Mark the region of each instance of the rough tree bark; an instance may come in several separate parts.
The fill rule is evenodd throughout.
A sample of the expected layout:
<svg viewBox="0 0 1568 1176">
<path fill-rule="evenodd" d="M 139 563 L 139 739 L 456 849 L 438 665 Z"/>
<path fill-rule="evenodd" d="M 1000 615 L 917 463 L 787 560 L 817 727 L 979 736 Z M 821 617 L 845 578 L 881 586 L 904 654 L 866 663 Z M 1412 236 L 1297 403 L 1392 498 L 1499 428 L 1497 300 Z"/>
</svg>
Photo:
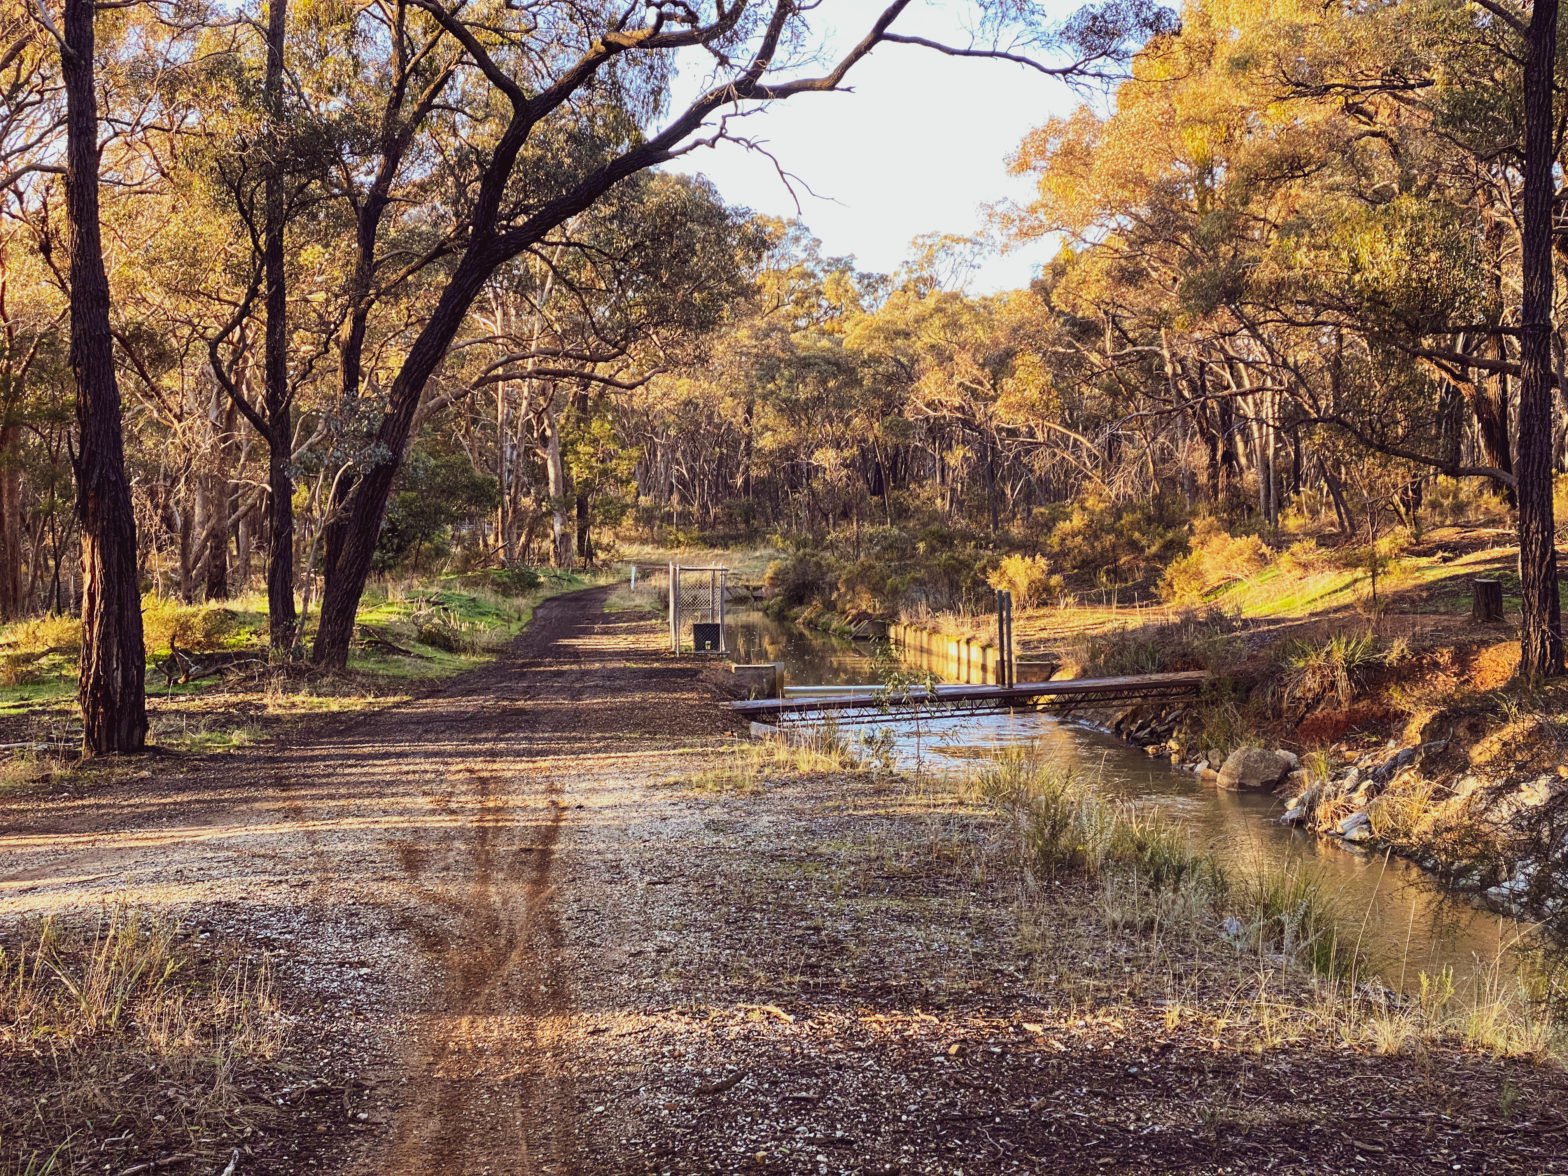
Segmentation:
<svg viewBox="0 0 1568 1176">
<path fill-rule="evenodd" d="M 284 61 L 287 0 L 269 0 L 263 99 L 268 121 L 272 156 L 263 187 L 263 263 L 265 312 L 264 361 L 264 413 L 267 424 L 269 507 L 267 578 L 270 647 L 275 655 L 285 655 L 294 648 L 297 624 L 294 589 L 294 552 L 295 530 L 291 461 L 293 440 L 292 397 L 289 379 L 284 227 L 286 218 L 282 148 Z"/>
<path fill-rule="evenodd" d="M 65 190 L 69 245 L 70 307 L 70 363 L 75 381 L 78 448 L 75 463 L 82 557 L 82 646 L 78 692 L 84 727 L 84 755 L 142 751 L 147 728 L 144 686 L 145 661 L 138 580 L 135 521 L 124 463 L 120 396 L 115 373 L 109 313 L 110 295 L 103 259 L 99 211 L 99 133 L 95 85 L 93 0 L 64 0 L 62 75 L 67 105 L 67 160 Z"/>
<path fill-rule="evenodd" d="M 406 446 L 422 390 L 440 363 L 473 302 L 497 264 L 481 251 L 475 249 L 460 262 L 430 317 L 412 345 L 393 384 L 388 409 L 374 437 L 376 449 L 388 457 L 362 471 L 355 484 L 351 499 L 338 507 L 346 517 L 336 526 L 337 543 L 328 545 L 324 589 L 312 659 L 318 664 L 338 668 L 346 664 L 358 604 L 368 577 L 390 494 Z"/>
<path fill-rule="evenodd" d="M 1465 391 L 1476 421 L 1481 451 L 1486 464 L 1506 473 L 1514 473 L 1508 416 L 1509 399 L 1508 375 L 1500 370 L 1479 374 Z M 1497 318 L 1500 323 L 1504 304 L 1503 275 L 1505 244 L 1505 231 L 1500 221 L 1495 218 L 1488 220 L 1485 232 L 1488 254 L 1492 260 L 1490 280 Z M 1502 333 L 1492 333 L 1482 343 L 1482 356 L 1499 363 L 1508 359 Z M 1518 504 L 1514 488 L 1503 484 L 1499 491 L 1511 507 Z"/>
<path fill-rule="evenodd" d="M 1522 248 L 1521 357 L 1519 427 L 1516 465 L 1522 606 L 1522 676 L 1533 679 L 1562 675 L 1564 667 L 1561 612 L 1558 587 L 1553 496 L 1552 389 L 1552 209 L 1555 166 L 1553 100 L 1559 0 L 1535 0 L 1528 28 L 1524 74 L 1524 160 Z"/>
</svg>

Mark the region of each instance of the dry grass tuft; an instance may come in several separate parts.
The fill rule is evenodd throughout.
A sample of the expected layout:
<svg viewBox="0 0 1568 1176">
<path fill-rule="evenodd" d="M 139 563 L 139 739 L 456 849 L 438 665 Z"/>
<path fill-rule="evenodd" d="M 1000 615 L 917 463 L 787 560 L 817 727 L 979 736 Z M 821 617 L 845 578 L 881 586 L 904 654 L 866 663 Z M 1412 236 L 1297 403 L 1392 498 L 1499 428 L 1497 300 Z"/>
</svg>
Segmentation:
<svg viewBox="0 0 1568 1176">
<path fill-rule="evenodd" d="M 0 1090 L 0 1171 L 44 1173 L 108 1168 L 118 1172 L 137 1160 L 174 1155 L 220 1159 L 243 1140 L 257 1117 L 271 1112 L 245 1095 L 245 1077 L 280 1057 L 285 1029 L 268 964 L 239 956 L 216 960 L 200 954 L 176 922 L 122 908 L 103 914 L 91 930 L 74 931 L 51 917 L 0 940 Z"/>
<path fill-rule="evenodd" d="M 822 724 L 800 732 L 742 743 L 727 753 L 719 764 L 688 779 L 689 786 L 700 791 L 756 792 L 768 784 L 794 776 L 867 771 L 872 764 L 863 751 L 852 747 L 831 724 Z"/>
<path fill-rule="evenodd" d="M 1000 813 L 1010 846 L 1000 851 L 1024 872 L 1025 927 L 1036 904 L 1045 912 L 1061 900 L 1061 884 L 1072 874 L 1097 883 L 1099 922 L 1116 945 L 1082 945 L 1086 959 L 1115 955 L 1149 978 L 1164 972 L 1171 993 L 1182 975 L 1189 986 L 1170 1007 L 1172 1017 L 1215 1018 L 1210 1030 L 1231 1040 L 1251 1039 L 1266 1047 L 1333 1037 L 1377 1053 L 1400 1053 L 1453 1043 L 1495 1056 L 1543 1059 L 1563 1056 L 1565 1043 L 1549 1002 L 1532 989 L 1529 978 L 1497 961 L 1457 992 L 1452 972 L 1419 977 L 1419 993 L 1403 996 L 1368 978 L 1354 917 L 1342 910 L 1314 870 L 1296 862 L 1241 879 L 1228 878 L 1211 856 L 1195 849 L 1182 826 L 1105 799 L 1090 781 L 1063 771 L 1035 750 L 1019 749 L 1003 753 L 968 781 L 963 794 Z M 1067 962 L 1059 911 L 1047 937 L 1061 970 L 1081 972 L 1083 961 Z M 1201 974 L 1213 988 L 1206 996 L 1191 987 Z M 1224 1013 L 1216 1013 L 1211 997 L 1224 989 Z"/>
</svg>

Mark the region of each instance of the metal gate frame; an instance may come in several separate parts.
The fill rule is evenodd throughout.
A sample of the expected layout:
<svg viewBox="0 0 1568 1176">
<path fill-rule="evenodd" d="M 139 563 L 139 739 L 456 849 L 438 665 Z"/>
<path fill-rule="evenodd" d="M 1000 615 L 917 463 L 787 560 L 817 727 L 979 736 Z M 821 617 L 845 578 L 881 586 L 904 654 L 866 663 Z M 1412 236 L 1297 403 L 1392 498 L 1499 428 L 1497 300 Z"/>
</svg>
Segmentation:
<svg viewBox="0 0 1568 1176">
<path fill-rule="evenodd" d="M 727 653 L 726 623 L 729 569 L 724 567 L 683 567 L 672 562 L 669 566 L 669 622 L 672 653 L 683 653 L 683 642 L 692 625 L 700 622 L 717 623 L 720 627 L 720 654 Z M 690 647 L 694 650 L 696 641 L 693 637 Z"/>
</svg>

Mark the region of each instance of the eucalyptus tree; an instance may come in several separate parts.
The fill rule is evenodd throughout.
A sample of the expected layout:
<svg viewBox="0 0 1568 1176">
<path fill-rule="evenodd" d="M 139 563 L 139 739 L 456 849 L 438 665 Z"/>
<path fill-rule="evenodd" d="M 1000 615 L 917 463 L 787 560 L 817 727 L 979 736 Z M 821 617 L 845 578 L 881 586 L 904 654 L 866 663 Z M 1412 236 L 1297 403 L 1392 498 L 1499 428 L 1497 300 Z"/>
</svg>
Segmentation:
<svg viewBox="0 0 1568 1176">
<path fill-rule="evenodd" d="M 1522 295 L 1520 310 L 1521 375 L 1518 451 L 1518 514 L 1522 605 L 1522 671 L 1531 678 L 1559 676 L 1565 669 L 1554 515 L 1552 402 L 1553 372 L 1553 234 L 1555 174 L 1557 163 L 1557 120 L 1554 103 L 1558 26 L 1558 0 L 1533 0 L 1528 22 L 1524 28 L 1523 225 L 1521 249 Z"/>
<path fill-rule="evenodd" d="M 707 181 L 647 172 L 630 179 L 494 278 L 471 319 L 472 334 L 455 342 L 451 361 L 435 380 L 420 413 L 421 424 L 452 404 L 464 404 L 469 438 L 494 440 L 483 457 L 470 448 L 478 468 L 493 470 L 501 491 L 496 546 L 511 559 L 517 553 L 522 496 L 534 488 L 520 472 L 524 452 L 532 449 L 544 469 L 552 530 L 552 560 L 561 567 L 592 558 L 592 495 L 603 483 L 607 457 L 586 444 L 605 417 L 606 400 L 636 389 L 657 373 L 696 358 L 705 337 L 743 292 L 743 283 L 761 243 L 757 229 L 725 204 Z M 491 394 L 488 415 L 477 404 L 482 391 Z"/>
<path fill-rule="evenodd" d="M 629 177 L 732 134 L 731 116 L 759 104 L 840 89 L 855 66 L 880 45 L 901 44 L 972 56 L 1026 60 L 1030 45 L 951 45 L 894 29 L 910 0 L 893 0 L 872 18 L 857 40 L 816 71 L 798 66 L 811 52 L 819 6 L 799 0 L 722 0 L 696 5 L 670 0 L 641 7 L 545 3 L 521 10 L 493 3 L 448 7 L 439 0 L 419 0 L 361 12 L 355 48 L 363 56 L 385 51 L 371 74 L 384 103 L 380 128 L 361 166 L 344 166 L 345 199 L 354 206 L 357 223 L 356 282 L 342 360 L 345 395 L 358 395 L 355 333 L 385 288 L 410 271 L 440 265 L 435 303 L 389 370 L 383 409 L 337 508 L 337 521 L 326 555 L 324 595 L 313 657 L 321 664 L 343 665 L 386 505 L 426 389 L 490 278 Z M 1050 41 L 1032 5 L 1000 4 L 981 11 L 994 31 L 1019 30 L 1040 52 L 1064 48 L 1066 60 L 1034 63 L 1055 76 L 1077 76 L 1120 54 L 1131 40 L 1168 21 L 1164 10 L 1120 0 L 1075 21 Z M 402 183 L 427 184 L 437 160 L 447 176 L 451 224 L 430 228 L 425 247 L 390 252 L 382 238 L 385 215 Z M 694 97 L 674 104 L 671 83 L 678 65 L 707 78 Z M 417 143 L 433 166 L 404 166 Z"/>
<path fill-rule="evenodd" d="M 58 30 L 46 7 L 38 12 L 57 39 L 66 109 L 65 190 L 69 263 L 70 365 L 76 388 L 77 438 L 74 460 L 82 551 L 82 636 L 78 694 L 84 726 L 84 753 L 140 752 L 147 732 L 144 679 L 145 663 L 137 567 L 136 527 L 125 467 L 121 407 L 110 318 L 110 299 L 100 222 L 100 135 L 95 52 L 96 7 L 92 0 L 65 0 Z"/>
</svg>

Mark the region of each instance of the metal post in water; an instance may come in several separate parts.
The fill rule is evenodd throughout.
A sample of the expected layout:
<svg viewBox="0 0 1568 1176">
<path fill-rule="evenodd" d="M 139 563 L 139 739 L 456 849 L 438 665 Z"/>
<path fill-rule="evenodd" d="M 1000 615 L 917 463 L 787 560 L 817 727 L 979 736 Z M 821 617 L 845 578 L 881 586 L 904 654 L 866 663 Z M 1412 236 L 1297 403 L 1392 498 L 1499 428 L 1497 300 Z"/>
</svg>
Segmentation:
<svg viewBox="0 0 1568 1176">
<path fill-rule="evenodd" d="M 1013 597 L 1008 590 L 1006 604 L 1007 632 L 1006 655 L 1008 679 L 1007 686 L 1012 687 L 1017 686 L 1016 669 L 1016 654 L 1014 632 Z"/>
<path fill-rule="evenodd" d="M 1013 604 L 1011 591 L 997 589 L 998 657 L 997 678 L 1000 685 L 1010 687 L 1016 685 L 1016 669 L 1013 632 Z"/>
<path fill-rule="evenodd" d="M 997 640 L 998 660 L 996 676 L 997 684 L 1007 686 L 1006 673 L 1006 626 L 1004 601 L 1007 594 L 1003 589 L 996 589 Z"/>
</svg>

